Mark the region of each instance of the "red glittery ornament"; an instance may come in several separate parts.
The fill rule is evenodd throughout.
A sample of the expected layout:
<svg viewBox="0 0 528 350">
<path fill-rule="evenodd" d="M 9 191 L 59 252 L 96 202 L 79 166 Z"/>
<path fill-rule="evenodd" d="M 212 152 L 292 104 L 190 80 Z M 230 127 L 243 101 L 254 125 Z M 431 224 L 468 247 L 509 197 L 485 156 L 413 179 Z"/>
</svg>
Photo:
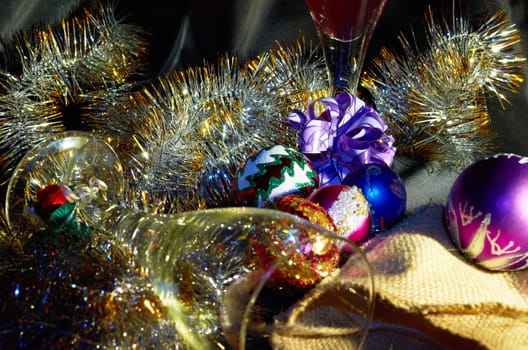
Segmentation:
<svg viewBox="0 0 528 350">
<path fill-rule="evenodd" d="M 272 273 L 268 283 L 270 287 L 277 289 L 287 289 L 300 290 L 310 288 L 337 269 L 340 261 L 340 250 L 334 239 L 323 234 L 318 234 L 313 231 L 292 234 L 289 230 L 273 230 L 260 231 L 250 235 L 249 240 L 253 262 L 265 270 L 269 269 L 278 263 L 277 267 Z"/>
</svg>

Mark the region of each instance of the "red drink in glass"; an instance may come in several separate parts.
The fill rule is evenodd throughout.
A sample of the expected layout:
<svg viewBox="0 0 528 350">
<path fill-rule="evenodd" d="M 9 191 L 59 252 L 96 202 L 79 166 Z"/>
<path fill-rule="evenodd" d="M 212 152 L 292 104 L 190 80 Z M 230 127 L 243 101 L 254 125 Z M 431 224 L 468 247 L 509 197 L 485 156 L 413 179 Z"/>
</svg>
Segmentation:
<svg viewBox="0 0 528 350">
<path fill-rule="evenodd" d="M 313 19 L 320 29 L 335 39 L 346 41 L 353 40 L 363 35 L 371 27 L 375 27 L 378 19 L 383 10 L 387 0 L 306 0 L 309 9 Z"/>
<path fill-rule="evenodd" d="M 310 11 L 313 21 L 316 26 L 325 58 L 329 77 L 331 94 L 335 95 L 344 91 L 355 93 L 359 84 L 361 71 L 370 39 L 386 4 L 387 0 L 305 0 Z"/>
</svg>

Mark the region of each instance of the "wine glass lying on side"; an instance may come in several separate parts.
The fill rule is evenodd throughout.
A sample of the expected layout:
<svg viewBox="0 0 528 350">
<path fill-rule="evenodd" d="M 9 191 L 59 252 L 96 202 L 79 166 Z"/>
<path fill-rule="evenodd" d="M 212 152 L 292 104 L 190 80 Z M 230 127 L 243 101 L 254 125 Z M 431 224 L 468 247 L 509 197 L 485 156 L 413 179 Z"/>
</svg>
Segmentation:
<svg viewBox="0 0 528 350">
<path fill-rule="evenodd" d="M 195 349 L 272 347 L 271 339 L 273 332 L 291 330 L 291 326 L 279 321 L 307 293 L 313 293 L 319 285 L 332 283 L 341 290 L 340 306 L 340 328 L 352 347 L 360 348 L 365 340 L 373 311 L 373 285 L 370 267 L 361 251 L 351 242 L 298 217 L 277 210 L 242 207 L 219 208 L 173 214 L 141 213 L 127 203 L 124 171 L 118 158 L 109 145 L 87 133 L 74 131 L 56 135 L 31 150 L 19 163 L 9 182 L 6 200 L 6 218 L 13 232 L 41 231 L 52 232 L 51 236 L 87 237 L 108 231 L 124 250 L 130 251 L 165 308 L 163 316 L 172 322 L 175 330 L 174 347 Z M 353 264 L 354 278 L 340 276 L 344 263 Z M 13 237 L 23 242 L 28 237 Z"/>
</svg>

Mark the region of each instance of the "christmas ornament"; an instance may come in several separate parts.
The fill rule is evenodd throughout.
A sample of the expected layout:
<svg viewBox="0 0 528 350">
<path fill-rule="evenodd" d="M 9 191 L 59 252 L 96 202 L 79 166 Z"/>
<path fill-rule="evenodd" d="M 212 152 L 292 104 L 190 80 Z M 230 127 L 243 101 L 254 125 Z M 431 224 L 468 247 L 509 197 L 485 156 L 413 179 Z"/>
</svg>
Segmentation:
<svg viewBox="0 0 528 350">
<path fill-rule="evenodd" d="M 106 114 L 107 107 L 127 98 L 132 88 L 134 79 L 141 75 L 144 69 L 147 46 L 141 30 L 137 27 L 119 22 L 115 17 L 113 7 L 101 5 L 95 13 L 85 10 L 84 15 L 65 20 L 59 25 L 20 34 L 9 40 L 4 48 L 8 61 L 0 74 L 1 85 L 0 90 L 0 163 L 1 177 L 0 184 L 7 181 L 16 164 L 26 152 L 40 142 L 57 133 L 70 129 L 98 130 L 98 122 L 90 117 L 95 114 Z"/>
<path fill-rule="evenodd" d="M 334 221 L 323 207 L 312 201 L 299 195 L 292 194 L 281 197 L 273 201 L 270 201 L 265 204 L 265 207 L 278 210 L 289 213 L 307 220 L 332 232 L 338 232 Z"/>
<path fill-rule="evenodd" d="M 344 185 L 336 184 L 334 185 L 327 185 L 319 188 L 310 195 L 308 199 L 322 206 L 333 220 L 337 228 L 338 234 L 356 243 L 363 241 L 367 236 L 370 231 L 371 225 L 371 218 L 369 204 L 357 186 L 352 187 Z"/>
<path fill-rule="evenodd" d="M 262 207 L 264 203 L 291 194 L 297 194 L 307 197 L 318 185 L 318 179 L 317 174 L 303 154 L 292 148 L 279 145 L 275 145 L 252 153 L 240 166 L 235 175 L 234 184 L 234 190 L 235 202 L 240 205 Z"/>
<path fill-rule="evenodd" d="M 359 187 L 370 205 L 371 214 L 373 219 L 373 225 L 374 229 L 384 231 L 401 219 L 406 209 L 406 193 L 405 186 L 401 178 L 392 169 L 385 165 L 381 164 L 367 164 L 360 167 L 348 175 L 343 182 L 349 186 L 355 186 Z"/>
<path fill-rule="evenodd" d="M 54 184 L 45 187 L 37 191 L 36 196 L 38 200 L 36 210 L 43 219 L 46 220 L 56 233 L 63 233 L 75 235 L 89 235 L 91 228 L 78 221 L 75 212 L 75 204 L 76 196 L 66 186 Z"/>
<path fill-rule="evenodd" d="M 283 263 L 271 272 L 270 282 L 272 289 L 287 290 L 285 291 L 310 288 L 335 271 L 340 263 L 340 252 L 336 240 L 321 234 L 309 238 L 309 233 L 299 232 L 296 237 L 292 237 L 292 231 L 271 227 L 270 230 L 254 232 L 250 234 L 249 239 L 252 260 L 258 265 L 266 269 L 270 269 L 284 253 L 288 254 L 287 263 Z M 292 239 L 297 247 L 295 252 L 291 252 Z"/>
<path fill-rule="evenodd" d="M 497 155 L 477 161 L 462 171 L 452 186 L 447 200 L 446 211 L 446 217 L 449 233 L 456 247 L 471 261 L 490 270 L 505 271 L 518 270 L 528 267 L 528 158 L 513 154 L 497 154 Z"/>
<path fill-rule="evenodd" d="M 394 139 L 384 133 L 387 128 L 386 124 L 373 108 L 365 104 L 362 100 L 348 93 L 343 93 L 334 98 L 321 98 L 310 104 L 307 109 L 306 114 L 299 110 L 293 110 L 289 117 L 290 125 L 300 131 L 299 142 L 299 148 L 310 160 L 318 172 L 321 187 L 327 184 L 338 184 L 342 182 L 346 175 L 362 164 L 371 163 L 381 163 L 391 166 L 396 150 L 393 146 Z"/>
<path fill-rule="evenodd" d="M 213 347 L 219 344 L 225 347 L 233 338 L 243 349 L 246 344 L 246 335 L 255 332 L 261 338 L 267 336 L 257 332 L 268 327 L 260 317 L 259 311 L 264 305 L 254 306 L 265 287 L 273 288 L 306 287 L 327 276 L 335 269 L 339 254 L 331 260 L 328 256 L 339 237 L 298 217 L 274 210 L 235 207 L 187 212 L 171 215 L 146 213 L 122 206 L 123 200 L 108 201 L 115 195 L 124 193 L 122 171 L 111 174 L 111 169 L 121 170 L 118 159 L 108 145 L 86 133 L 71 132 L 43 143 L 31 151 L 21 160 L 9 183 L 6 216 L 12 230 L 25 219 L 35 217 L 36 206 L 52 211 L 74 198 L 77 218 L 93 229 L 93 237 L 100 233 L 109 235 L 123 249 L 133 257 L 143 278 L 147 278 L 154 294 L 160 301 L 175 336 L 174 342 L 179 346 L 194 348 Z M 244 285 L 244 292 L 233 296 L 231 287 Z M 272 253 L 266 248 L 272 242 L 280 245 L 281 249 Z M 56 190 L 70 189 L 73 195 L 56 196 Z M 57 235 L 70 241 L 74 236 L 61 234 Z M 367 290 L 372 287 L 371 281 L 365 280 Z M 350 294 L 359 287 L 348 286 Z M 105 329 L 94 328 L 94 332 L 105 332 Z M 147 303 L 152 309 L 155 313 L 157 307 Z M 32 235 L 25 238 L 25 243 L 31 240 Z M 327 267 L 332 262 L 333 270 Z M 61 226 L 52 228 L 61 230 Z"/>
<path fill-rule="evenodd" d="M 490 127 L 490 119 L 486 103 L 494 96 L 501 104 L 508 103 L 508 93 L 515 92 L 523 81 L 525 60 L 519 43 L 520 33 L 502 11 L 488 16 L 477 28 L 472 28 L 469 18 L 458 16 L 455 8 L 451 18 L 436 17 L 431 9 L 426 16 L 426 46 L 420 50 L 404 36 L 400 37 L 403 55 L 398 55 L 386 49 L 381 49 L 380 58 L 373 60 L 372 66 L 363 80 L 363 84 L 372 94 L 376 108 L 386 119 L 391 133 L 398 142 L 400 153 L 437 161 L 446 165 L 463 168 L 473 161 L 489 154 L 493 147 L 494 134 Z"/>
</svg>

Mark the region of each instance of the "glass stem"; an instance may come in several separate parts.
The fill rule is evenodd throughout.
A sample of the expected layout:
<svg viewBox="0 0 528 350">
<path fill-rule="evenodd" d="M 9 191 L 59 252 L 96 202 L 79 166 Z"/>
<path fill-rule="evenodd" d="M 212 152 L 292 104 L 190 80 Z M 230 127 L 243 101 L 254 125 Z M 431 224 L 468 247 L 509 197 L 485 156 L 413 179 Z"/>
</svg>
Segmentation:
<svg viewBox="0 0 528 350">
<path fill-rule="evenodd" d="M 319 30 L 319 34 L 325 60 L 327 64 L 327 69 L 330 86 L 331 97 L 343 92 L 347 92 L 356 94 L 360 80 L 362 68 L 366 54 L 367 49 L 366 34 L 355 39 L 348 41 L 341 41 L 327 35 Z"/>
</svg>

